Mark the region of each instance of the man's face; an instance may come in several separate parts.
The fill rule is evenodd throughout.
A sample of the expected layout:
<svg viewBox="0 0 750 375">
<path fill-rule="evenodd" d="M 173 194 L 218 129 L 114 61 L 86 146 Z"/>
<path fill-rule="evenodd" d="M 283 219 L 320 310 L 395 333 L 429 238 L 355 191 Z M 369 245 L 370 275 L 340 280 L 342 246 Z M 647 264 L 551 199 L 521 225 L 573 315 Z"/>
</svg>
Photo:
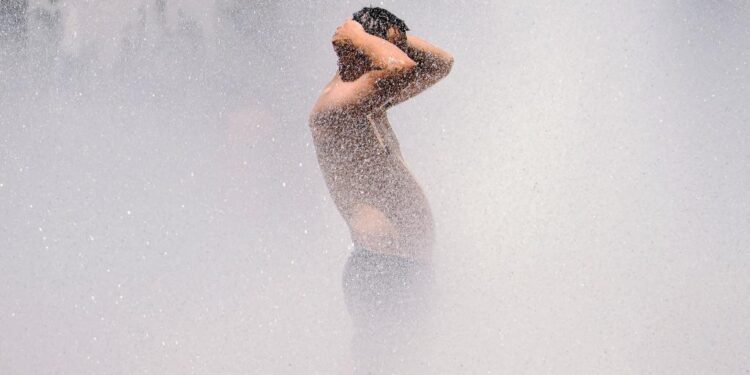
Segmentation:
<svg viewBox="0 0 750 375">
<path fill-rule="evenodd" d="M 351 45 L 342 43 L 343 44 L 334 44 L 334 50 L 338 57 L 341 63 L 348 64 L 353 64 L 359 62 L 359 60 L 363 60 L 364 56 L 358 49 Z"/>
<path fill-rule="evenodd" d="M 351 45 L 347 44 L 334 44 L 334 49 L 338 57 L 338 63 L 337 61 L 339 71 L 348 76 L 352 75 L 355 76 L 359 76 L 368 70 L 369 65 L 369 61 L 363 53 Z"/>
</svg>

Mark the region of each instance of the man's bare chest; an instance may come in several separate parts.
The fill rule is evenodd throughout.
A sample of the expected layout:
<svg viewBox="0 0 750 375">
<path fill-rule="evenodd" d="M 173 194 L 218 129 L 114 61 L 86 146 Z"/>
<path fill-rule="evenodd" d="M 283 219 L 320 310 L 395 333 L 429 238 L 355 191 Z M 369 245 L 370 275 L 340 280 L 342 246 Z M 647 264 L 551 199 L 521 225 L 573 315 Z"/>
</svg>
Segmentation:
<svg viewBox="0 0 750 375">
<path fill-rule="evenodd" d="M 374 139 L 375 148 L 377 147 L 388 156 L 395 157 L 399 159 L 401 158 L 400 145 L 396 136 L 385 114 L 371 114 L 366 116 L 368 131 Z"/>
</svg>

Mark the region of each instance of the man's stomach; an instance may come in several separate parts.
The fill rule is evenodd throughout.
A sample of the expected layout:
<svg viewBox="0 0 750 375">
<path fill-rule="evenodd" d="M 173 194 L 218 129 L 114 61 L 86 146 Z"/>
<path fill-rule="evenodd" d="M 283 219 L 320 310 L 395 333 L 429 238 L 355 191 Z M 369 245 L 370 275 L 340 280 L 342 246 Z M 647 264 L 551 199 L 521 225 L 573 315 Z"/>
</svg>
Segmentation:
<svg viewBox="0 0 750 375">
<path fill-rule="evenodd" d="M 337 204 L 348 224 L 354 244 L 382 254 L 394 255 L 429 263 L 434 242 L 434 225 L 429 205 L 421 189 L 415 181 L 401 178 L 388 181 L 373 181 L 365 186 L 357 186 L 346 190 L 355 194 L 346 194 L 348 199 L 337 199 Z"/>
</svg>

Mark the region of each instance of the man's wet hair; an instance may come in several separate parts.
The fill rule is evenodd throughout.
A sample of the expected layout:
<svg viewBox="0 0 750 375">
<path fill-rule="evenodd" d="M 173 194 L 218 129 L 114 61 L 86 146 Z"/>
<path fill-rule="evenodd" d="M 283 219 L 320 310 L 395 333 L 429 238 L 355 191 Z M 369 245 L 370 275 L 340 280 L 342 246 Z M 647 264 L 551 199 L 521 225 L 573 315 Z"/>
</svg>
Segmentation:
<svg viewBox="0 0 750 375">
<path fill-rule="evenodd" d="M 387 39 L 387 32 L 390 27 L 395 27 L 404 34 L 409 30 L 405 22 L 387 10 L 377 7 L 364 7 L 363 9 L 353 14 L 353 20 L 361 24 L 366 32 L 372 35 L 385 39 Z"/>
</svg>

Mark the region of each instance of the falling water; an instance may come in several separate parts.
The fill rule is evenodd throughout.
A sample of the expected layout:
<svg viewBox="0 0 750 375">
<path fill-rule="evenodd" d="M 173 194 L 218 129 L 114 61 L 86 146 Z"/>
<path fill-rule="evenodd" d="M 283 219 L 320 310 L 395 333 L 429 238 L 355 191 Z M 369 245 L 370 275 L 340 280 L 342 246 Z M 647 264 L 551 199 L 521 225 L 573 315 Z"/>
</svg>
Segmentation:
<svg viewBox="0 0 750 375">
<path fill-rule="evenodd" d="M 317 94 L 336 69 L 330 38 L 337 24 L 368 3 L 349 1 L 140 0 L 136 1 L 3 0 L 0 13 L 0 373 L 5 374 L 329 374 L 349 371 L 351 324 L 342 296 L 341 272 L 351 246 L 348 231 L 330 199 L 315 158 L 306 119 Z M 436 276 L 439 296 L 424 364 L 433 374 L 597 374 L 738 374 L 750 371 L 746 353 L 750 345 L 750 127 L 750 4 L 740 1 L 627 2 L 623 4 L 543 1 L 407 2 L 393 0 L 378 2 L 407 21 L 412 32 L 454 53 L 456 63 L 450 76 L 420 96 L 393 109 L 390 115 L 405 157 L 431 202 L 437 227 Z"/>
</svg>

